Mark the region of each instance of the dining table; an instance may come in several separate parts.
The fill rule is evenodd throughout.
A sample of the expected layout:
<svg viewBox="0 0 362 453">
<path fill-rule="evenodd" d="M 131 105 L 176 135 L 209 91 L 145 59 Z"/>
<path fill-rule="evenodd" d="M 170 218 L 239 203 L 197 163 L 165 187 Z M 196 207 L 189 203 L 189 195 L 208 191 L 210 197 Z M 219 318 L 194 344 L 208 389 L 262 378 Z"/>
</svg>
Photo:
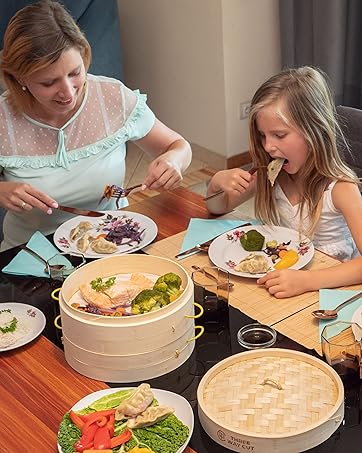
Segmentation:
<svg viewBox="0 0 362 453">
<path fill-rule="evenodd" d="M 59 287 L 59 282 L 46 278 L 10 275 L 0 272 L 0 303 L 13 302 L 29 304 L 41 310 L 46 318 L 46 325 L 42 333 L 29 344 L 0 353 L 0 453 L 49 453 L 58 451 L 57 434 L 62 417 L 74 404 L 87 395 L 98 390 L 124 386 L 124 384 L 108 383 L 86 377 L 74 370 L 66 361 L 62 347 L 61 330 L 55 327 L 54 320 L 59 314 L 59 306 L 51 297 L 52 291 Z M 171 391 L 185 397 L 193 409 L 195 422 L 191 439 L 184 453 L 221 453 L 228 450 L 213 441 L 203 430 L 198 417 L 197 390 L 200 380 L 211 367 L 231 355 L 246 351 L 238 344 L 236 333 L 241 326 L 259 321 L 258 314 L 242 304 L 243 297 L 238 298 L 238 291 L 254 292 L 256 283 L 236 278 L 232 280 L 235 287 L 235 303 L 229 306 L 227 322 L 218 330 L 210 329 L 196 343 L 195 349 L 189 359 L 173 372 L 147 381 L 152 387 Z M 149 217 L 157 224 L 158 232 L 153 244 L 140 253 L 161 254 L 165 253 L 161 245 L 171 238 L 175 238 L 175 247 L 179 249 L 180 239 L 189 225 L 190 219 L 215 219 L 220 218 L 209 213 L 201 196 L 183 187 L 170 191 L 166 191 L 152 197 L 142 199 L 126 207 L 127 211 L 136 212 Z M 360 452 L 362 435 L 361 417 L 362 411 L 360 382 L 345 387 L 345 420 L 336 432 L 326 441 L 307 451 L 317 453 Z M 277 340 L 274 347 L 285 348 L 303 352 L 323 359 L 317 349 L 290 336 L 285 328 L 287 320 L 297 318 L 318 304 L 317 293 L 311 298 L 295 298 L 295 305 L 286 304 L 282 315 L 268 314 L 265 323 L 273 325 L 277 332 Z M 8 264 L 21 248 L 17 247 L 0 253 L 0 269 Z M 201 252 L 179 263 L 190 271 L 190 264 L 204 253 Z M 260 298 L 276 301 L 264 288 L 260 288 Z M 318 255 L 320 263 L 330 263 L 329 258 Z M 233 218 L 237 218 L 241 213 L 236 211 Z"/>
</svg>

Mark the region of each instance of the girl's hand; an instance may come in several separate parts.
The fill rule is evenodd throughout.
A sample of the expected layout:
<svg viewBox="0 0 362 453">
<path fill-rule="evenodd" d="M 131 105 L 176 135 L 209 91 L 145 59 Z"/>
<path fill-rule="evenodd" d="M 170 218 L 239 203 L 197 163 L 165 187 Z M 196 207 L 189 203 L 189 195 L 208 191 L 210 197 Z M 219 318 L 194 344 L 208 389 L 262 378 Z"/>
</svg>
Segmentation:
<svg viewBox="0 0 362 453">
<path fill-rule="evenodd" d="M 7 210 L 13 211 L 18 213 L 23 212 L 29 212 L 35 207 L 48 214 L 52 214 L 52 208 L 58 207 L 58 203 L 47 195 L 28 184 L 15 182 L 0 182 L 0 206 L 4 207 Z"/>
<path fill-rule="evenodd" d="M 248 172 L 242 169 L 238 168 L 223 170 L 217 172 L 213 177 L 208 187 L 207 195 L 211 195 L 221 190 L 223 190 L 226 195 L 231 196 L 237 196 L 246 192 L 249 188 L 251 182 L 256 178 Z"/>
<path fill-rule="evenodd" d="M 176 163 L 169 160 L 165 155 L 161 155 L 152 161 L 148 169 L 147 175 L 143 183 L 144 188 L 146 187 L 153 190 L 171 190 L 179 186 L 179 185 L 182 180 L 182 175 L 181 170 Z"/>
<path fill-rule="evenodd" d="M 239 168 L 233 168 L 235 169 L 222 170 L 216 173 L 211 180 L 208 186 L 206 197 L 211 196 L 222 190 L 222 194 L 207 200 L 207 207 L 209 211 L 214 214 L 223 214 L 232 210 L 249 199 L 254 195 L 255 188 L 256 176 L 252 175 L 248 172 Z"/>
<path fill-rule="evenodd" d="M 257 280 L 257 285 L 264 285 L 271 295 L 273 295 L 277 298 L 283 298 L 296 296 L 313 289 L 310 286 L 310 276 L 308 276 L 308 271 L 287 269 L 278 271 L 272 271 Z"/>
</svg>

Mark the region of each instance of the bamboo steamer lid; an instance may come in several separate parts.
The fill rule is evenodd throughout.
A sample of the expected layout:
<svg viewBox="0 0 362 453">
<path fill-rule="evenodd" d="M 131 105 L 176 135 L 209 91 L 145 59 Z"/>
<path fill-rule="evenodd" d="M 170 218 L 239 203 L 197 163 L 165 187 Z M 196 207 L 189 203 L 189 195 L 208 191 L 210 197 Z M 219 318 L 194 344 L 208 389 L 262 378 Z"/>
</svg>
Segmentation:
<svg viewBox="0 0 362 453">
<path fill-rule="evenodd" d="M 245 446 L 249 444 L 253 452 L 270 452 L 287 453 L 304 451 L 324 441 L 336 430 L 343 419 L 344 405 L 344 393 L 342 381 L 334 370 L 322 361 L 304 353 L 282 349 L 273 349 L 250 351 L 235 355 L 221 362 L 210 369 L 200 382 L 197 394 L 200 421 L 205 430 L 216 442 L 233 451 L 245 451 Z"/>
</svg>

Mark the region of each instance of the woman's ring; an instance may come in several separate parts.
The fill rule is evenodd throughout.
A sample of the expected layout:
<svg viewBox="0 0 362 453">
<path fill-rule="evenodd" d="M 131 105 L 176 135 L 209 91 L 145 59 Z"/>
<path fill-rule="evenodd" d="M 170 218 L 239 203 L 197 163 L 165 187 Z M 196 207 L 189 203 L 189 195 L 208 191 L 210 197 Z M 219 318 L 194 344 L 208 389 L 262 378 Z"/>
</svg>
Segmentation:
<svg viewBox="0 0 362 453">
<path fill-rule="evenodd" d="M 21 208 L 24 209 L 25 209 L 25 208 L 27 204 L 24 200 L 21 205 Z"/>
</svg>

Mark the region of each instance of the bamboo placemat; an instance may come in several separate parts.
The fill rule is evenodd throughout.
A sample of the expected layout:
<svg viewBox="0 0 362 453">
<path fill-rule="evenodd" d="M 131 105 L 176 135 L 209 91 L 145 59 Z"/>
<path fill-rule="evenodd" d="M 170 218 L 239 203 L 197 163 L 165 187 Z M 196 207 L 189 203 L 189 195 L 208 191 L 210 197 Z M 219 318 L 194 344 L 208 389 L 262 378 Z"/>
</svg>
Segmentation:
<svg viewBox="0 0 362 453">
<path fill-rule="evenodd" d="M 231 275 L 231 281 L 235 284 L 229 295 L 229 303 L 260 323 L 271 325 L 284 334 L 306 347 L 318 349 L 319 345 L 318 325 L 309 313 L 319 307 L 319 291 L 310 292 L 299 296 L 282 299 L 277 299 L 269 294 L 265 288 L 257 285 L 255 279 L 235 276 Z M 196 265 L 201 267 L 213 265 L 207 254 L 200 252 L 180 260 L 173 258 L 179 251 L 182 244 L 185 231 L 150 245 L 144 249 L 146 253 L 167 258 L 177 262 L 187 270 L 190 276 L 193 270 L 191 266 Z M 319 269 L 337 265 L 338 261 L 316 250 L 313 260 L 305 268 Z"/>
<path fill-rule="evenodd" d="M 319 302 L 317 302 L 312 305 L 293 315 L 288 318 L 273 325 L 274 328 L 279 332 L 289 337 L 308 348 L 316 350 L 322 356 L 321 342 L 319 332 L 319 320 L 313 317 L 312 311 L 319 309 Z M 361 289 L 361 285 L 353 285 L 347 289 Z"/>
</svg>

